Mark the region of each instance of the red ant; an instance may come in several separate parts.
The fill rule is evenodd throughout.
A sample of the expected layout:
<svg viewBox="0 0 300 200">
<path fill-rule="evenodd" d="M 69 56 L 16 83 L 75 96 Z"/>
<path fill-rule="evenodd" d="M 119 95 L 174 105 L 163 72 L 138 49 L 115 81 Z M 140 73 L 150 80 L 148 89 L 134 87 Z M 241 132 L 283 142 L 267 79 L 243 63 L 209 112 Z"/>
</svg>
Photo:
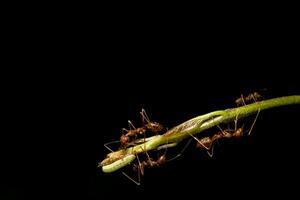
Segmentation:
<svg viewBox="0 0 300 200">
<path fill-rule="evenodd" d="M 219 126 L 217 127 L 221 130 L 218 132 L 210 137 L 204 137 L 199 140 L 199 139 L 192 135 L 191 135 L 198 143 L 197 142 L 197 147 L 204 148 L 206 149 L 209 156 L 212 157 L 213 155 L 214 146 L 215 142 L 222 138 L 233 138 L 231 137 L 239 138 L 243 136 L 244 129 L 242 128 L 244 127 L 238 128 L 237 129 L 237 124 L 238 116 L 236 116 L 235 123 L 235 128 L 234 130 L 230 129 L 222 130 Z M 249 132 L 248 130 L 248 135 L 250 135 L 256 121 L 260 112 L 260 109 L 259 109 L 254 120 L 254 121 L 251 126 Z"/>
<path fill-rule="evenodd" d="M 149 131 L 153 133 L 157 134 L 163 130 L 163 126 L 156 122 L 154 122 L 150 121 L 150 120 L 144 109 L 142 109 L 142 110 L 140 113 L 142 120 L 143 126 L 138 128 L 135 128 L 131 121 L 128 121 L 129 126 L 129 130 L 128 130 L 124 128 L 122 130 L 126 132 L 125 134 L 123 133 L 120 138 L 121 148 L 126 148 L 132 141 L 132 137 L 136 137 L 135 138 L 139 135 L 145 134 L 143 135 L 145 136 L 146 131 Z"/>
<path fill-rule="evenodd" d="M 243 134 L 243 128 L 239 128 L 236 130 L 229 130 L 231 129 L 222 130 L 218 132 L 211 137 L 205 137 L 200 139 L 200 140 L 195 137 L 196 136 L 192 136 L 198 143 L 197 142 L 197 147 L 201 148 L 205 148 L 206 149 L 209 156 L 212 157 L 213 155 L 213 153 L 214 143 L 220 139 L 223 138 L 241 137 Z M 209 152 L 210 151 L 212 152 Z"/>
<path fill-rule="evenodd" d="M 213 155 L 213 153 L 214 143 L 220 139 L 223 138 L 241 137 L 243 134 L 243 128 L 239 128 L 236 130 L 231 130 L 229 129 L 223 130 L 219 127 L 221 131 L 217 132 L 217 133 L 210 137 L 204 137 L 200 139 L 196 138 L 195 136 L 191 135 L 197 142 L 197 147 L 206 149 L 209 156 L 212 157 Z M 209 152 L 210 151 L 212 152 Z"/>
<path fill-rule="evenodd" d="M 141 161 L 140 162 L 139 156 L 135 156 L 137 157 L 137 163 L 133 164 L 132 168 L 133 170 L 138 172 L 138 181 L 134 180 L 133 178 L 126 174 L 127 173 L 122 172 L 126 177 L 135 183 L 135 184 L 140 185 L 141 177 L 141 175 L 144 176 L 144 172 L 145 168 L 156 167 L 158 167 L 165 164 L 167 162 L 166 157 L 167 147 L 164 154 L 160 156 L 155 160 L 149 156 L 149 155 L 146 150 L 145 153 L 147 157 L 147 160 Z"/>
<path fill-rule="evenodd" d="M 123 132 L 121 136 L 119 141 L 115 141 L 107 143 L 104 146 L 112 152 L 114 151 L 107 146 L 110 144 L 120 142 L 121 144 L 121 149 L 140 142 L 144 142 L 146 141 L 146 137 L 145 135 L 147 131 L 156 134 L 160 133 L 164 128 L 163 126 L 156 122 L 152 122 L 149 118 L 144 109 L 143 108 L 141 112 L 140 113 L 143 125 L 144 126 L 136 128 L 131 121 L 128 120 L 128 122 L 129 130 L 128 130 L 124 128 L 122 130 Z M 152 159 L 146 151 L 145 153 L 147 156 L 147 160 L 140 162 L 139 157 L 136 155 L 138 162 L 138 164 L 134 164 L 133 166 L 133 170 L 136 171 L 138 170 L 138 182 L 136 181 L 124 172 L 122 172 L 126 177 L 138 185 L 140 185 L 140 174 L 144 175 L 144 169 L 147 167 L 155 167 L 163 165 L 166 161 L 166 153 L 155 160 Z M 140 135 L 144 135 L 144 139 L 142 139 L 136 138 Z M 167 151 L 167 147 L 163 147 L 166 149 Z"/>
<path fill-rule="evenodd" d="M 249 95 L 245 97 L 242 94 L 241 97 L 235 100 L 235 102 L 237 105 L 238 106 L 246 105 L 246 103 L 248 103 L 252 101 L 256 102 L 262 100 L 260 99 L 264 99 L 263 98 L 259 93 L 255 92 L 251 94 L 249 94 Z"/>
<path fill-rule="evenodd" d="M 144 109 L 142 109 L 142 111 L 140 113 L 142 119 L 143 127 L 152 132 L 153 133 L 157 134 L 162 131 L 164 127 L 160 124 L 159 123 L 150 121 L 150 120 Z"/>
<path fill-rule="evenodd" d="M 166 160 L 166 158 L 165 154 L 161 156 L 158 157 L 157 160 L 153 160 L 149 155 L 147 152 L 145 152 L 147 156 L 148 159 L 145 161 L 140 162 L 140 161 L 137 163 L 133 165 L 133 170 L 135 171 L 140 170 L 140 172 L 143 176 L 144 174 L 144 169 L 147 167 L 158 167 L 164 164 L 165 164 Z"/>
<path fill-rule="evenodd" d="M 146 130 L 144 127 L 136 128 L 135 127 L 132 123 L 132 122 L 128 120 L 129 128 L 131 130 L 128 130 L 124 128 L 121 130 L 126 132 L 125 134 L 123 133 L 120 138 L 121 149 L 122 148 L 126 148 L 132 140 L 131 138 L 134 137 L 136 138 L 138 134 L 139 135 L 145 134 Z"/>
</svg>

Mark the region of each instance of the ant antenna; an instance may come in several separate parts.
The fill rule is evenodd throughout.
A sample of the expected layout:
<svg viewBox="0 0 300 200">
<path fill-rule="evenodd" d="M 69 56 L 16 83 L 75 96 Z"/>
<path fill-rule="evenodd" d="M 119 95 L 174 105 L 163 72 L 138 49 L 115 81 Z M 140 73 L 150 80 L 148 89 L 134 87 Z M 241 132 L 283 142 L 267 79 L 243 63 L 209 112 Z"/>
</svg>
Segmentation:
<svg viewBox="0 0 300 200">
<path fill-rule="evenodd" d="M 132 122 L 129 120 L 128 121 L 128 125 L 130 130 L 135 130 L 136 129 Z"/>
<path fill-rule="evenodd" d="M 104 144 L 104 147 L 109 150 L 109 151 L 114 152 L 108 145 L 115 143 L 119 143 L 121 142 L 117 140 L 115 141 L 109 142 Z"/>
<path fill-rule="evenodd" d="M 258 111 L 254 120 L 254 122 L 253 122 L 251 127 L 248 133 L 248 135 L 250 135 L 253 128 L 255 124 L 257 119 L 260 112 L 260 109 L 258 109 Z"/>
<path fill-rule="evenodd" d="M 123 175 L 130 180 L 136 184 L 136 185 L 140 186 L 141 182 L 140 179 L 141 181 L 140 176 L 140 174 L 142 169 L 140 168 L 142 168 L 142 164 L 140 162 L 138 155 L 136 155 L 136 156 L 138 163 L 137 172 L 138 170 L 138 181 L 134 180 L 134 179 L 124 172 L 122 172 Z"/>
<path fill-rule="evenodd" d="M 178 154 L 174 157 L 170 159 L 166 160 L 166 162 L 168 162 L 176 159 L 181 156 L 186 149 L 189 145 L 191 143 L 192 139 L 189 139 L 189 140 L 184 147 L 180 152 L 179 154 Z"/>
<path fill-rule="evenodd" d="M 168 143 L 168 139 L 166 144 L 161 146 L 162 147 L 164 148 L 158 148 L 157 150 L 161 150 L 161 149 L 165 148 L 165 152 L 164 152 L 163 156 L 166 157 L 168 148 L 173 146 L 172 142 L 171 144 Z M 165 159 L 166 162 L 175 159 L 174 158 L 167 160 Z"/>
<path fill-rule="evenodd" d="M 142 119 L 142 123 L 145 124 L 145 120 L 148 124 L 149 123 L 151 122 L 147 114 L 146 113 L 145 109 L 142 108 L 142 111 L 140 113 Z"/>
<path fill-rule="evenodd" d="M 207 154 L 210 155 L 208 156 L 212 158 L 214 153 L 214 146 L 213 144 L 211 148 L 209 152 L 209 150 L 207 150 Z M 211 152 L 210 153 L 210 151 L 211 151 Z"/>
<path fill-rule="evenodd" d="M 132 122 L 129 120 L 128 119 L 128 124 L 129 130 L 125 128 L 122 128 L 122 132 L 123 134 L 126 133 L 130 132 L 131 130 L 135 130 L 136 129 Z"/>
<path fill-rule="evenodd" d="M 124 172 L 122 172 L 123 175 L 133 182 L 137 185 L 139 186 L 140 184 L 140 172 L 138 169 L 138 181 L 135 180 L 128 175 Z"/>
</svg>

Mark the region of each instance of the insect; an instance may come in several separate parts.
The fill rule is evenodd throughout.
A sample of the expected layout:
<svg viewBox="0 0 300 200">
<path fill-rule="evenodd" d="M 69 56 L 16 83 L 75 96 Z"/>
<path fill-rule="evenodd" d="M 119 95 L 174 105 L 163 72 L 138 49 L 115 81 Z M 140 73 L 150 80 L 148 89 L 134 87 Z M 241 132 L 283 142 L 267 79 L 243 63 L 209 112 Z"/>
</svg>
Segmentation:
<svg viewBox="0 0 300 200">
<path fill-rule="evenodd" d="M 239 128 L 236 130 L 229 130 L 231 129 L 222 130 L 219 126 L 220 131 L 214 134 L 213 136 L 209 137 L 204 137 L 200 139 L 196 138 L 195 136 L 191 135 L 197 142 L 197 147 L 206 149 L 209 156 L 212 157 L 213 155 L 214 146 L 215 142 L 222 138 L 228 138 L 237 137 L 241 137 L 243 134 L 243 127 Z"/>
<path fill-rule="evenodd" d="M 143 125 L 144 126 L 136 128 L 131 121 L 128 120 L 129 130 L 128 130 L 124 128 L 122 130 L 123 132 L 120 138 L 120 146 L 121 148 L 125 148 L 129 146 L 134 140 L 136 140 L 138 135 L 144 135 L 144 139 L 145 137 L 145 133 L 148 131 L 153 132 L 151 133 L 157 134 L 161 132 L 164 128 L 162 125 L 156 122 L 154 122 L 150 121 L 150 120 L 144 109 L 142 109 L 142 110 L 140 113 Z"/>
<path fill-rule="evenodd" d="M 150 121 L 150 120 L 144 109 L 142 109 L 142 111 L 140 113 L 142 119 L 143 127 L 153 133 L 157 134 L 161 132 L 164 128 L 162 125 L 156 122 L 154 122 Z"/>
<path fill-rule="evenodd" d="M 145 152 L 147 156 L 147 160 L 140 162 L 134 164 L 133 166 L 133 170 L 135 171 L 140 170 L 141 175 L 144 175 L 144 169 L 148 167 L 158 167 L 164 164 L 165 164 L 166 160 L 166 156 L 165 154 L 160 156 L 155 160 L 149 156 L 150 155 L 146 152 Z"/>
<path fill-rule="evenodd" d="M 137 181 L 133 179 L 133 178 L 126 174 L 127 173 L 122 172 L 126 177 L 135 183 L 135 184 L 140 185 L 141 179 L 141 175 L 144 176 L 144 174 L 145 168 L 156 167 L 158 167 L 165 164 L 167 162 L 166 157 L 167 147 L 164 154 L 160 156 L 155 160 L 152 158 L 150 156 L 147 151 L 145 151 L 146 159 L 146 160 L 141 161 L 139 157 L 139 156 L 136 155 L 137 161 L 137 163 L 134 163 L 132 166 L 133 171 L 137 172 L 138 174 L 138 179 Z"/>
<path fill-rule="evenodd" d="M 113 153 L 113 150 L 107 146 L 110 144 L 120 143 L 120 149 L 125 149 L 131 145 L 135 145 L 140 143 L 144 143 L 150 139 L 156 137 L 158 137 L 158 133 L 165 129 L 161 124 L 151 121 L 148 116 L 145 110 L 143 108 L 140 114 L 142 122 L 142 126 L 137 128 L 133 124 L 132 122 L 128 120 L 128 129 L 122 128 L 122 134 L 120 137 L 119 141 L 115 141 L 107 143 L 104 146 Z M 126 163 L 131 163 L 136 157 L 137 163 L 133 164 L 133 170 L 138 172 L 138 181 L 135 180 L 123 171 L 122 174 L 132 181 L 138 185 L 140 185 L 140 178 L 141 174 L 144 175 L 145 168 L 153 167 L 157 167 L 163 165 L 166 161 L 166 151 L 168 147 L 167 145 L 162 148 L 165 149 L 165 153 L 156 159 L 151 158 L 148 153 L 148 152 L 143 150 L 146 156 L 144 156 L 145 160 L 141 161 L 139 156 L 135 154 L 125 155 L 119 155 L 123 161 L 118 160 L 110 164 L 112 159 L 108 159 L 107 163 L 101 163 L 103 167 L 102 167 L 105 172 L 109 172 L 125 166 L 120 164 L 124 162 L 125 159 Z M 156 135 L 151 137 L 146 138 L 146 134 L 148 131 Z M 140 147 L 143 149 L 145 148 Z"/>
<path fill-rule="evenodd" d="M 244 98 L 243 93 L 240 98 L 236 99 L 235 102 L 237 105 L 238 106 L 246 105 L 246 103 L 248 103 L 252 101 L 256 102 L 262 100 L 263 98 L 259 93 L 255 92 L 250 94 L 249 95 L 245 97 Z"/>
<path fill-rule="evenodd" d="M 206 149 L 209 156 L 212 157 L 213 155 L 214 147 L 215 141 L 216 143 L 219 139 L 226 138 L 239 138 L 243 136 L 244 130 L 243 126 L 239 128 L 237 128 L 238 115 L 237 114 L 235 121 L 235 128 L 233 129 L 227 129 L 223 130 L 221 127 L 217 126 L 220 130 L 220 131 L 209 137 L 204 137 L 200 139 L 196 138 L 195 136 L 191 135 L 197 142 L 197 147 Z M 248 132 L 248 135 L 250 135 L 253 128 L 255 124 L 257 119 L 260 112 L 260 109 L 259 109 L 253 122 Z"/>
<path fill-rule="evenodd" d="M 128 130 L 124 128 L 122 130 L 123 132 L 120 138 L 120 146 L 121 148 L 125 148 L 128 147 L 130 142 L 132 142 L 132 138 L 136 139 L 138 135 L 140 135 L 145 134 L 146 130 L 144 127 L 136 128 L 135 127 L 132 123 L 132 122 L 128 120 L 129 130 Z"/>
</svg>

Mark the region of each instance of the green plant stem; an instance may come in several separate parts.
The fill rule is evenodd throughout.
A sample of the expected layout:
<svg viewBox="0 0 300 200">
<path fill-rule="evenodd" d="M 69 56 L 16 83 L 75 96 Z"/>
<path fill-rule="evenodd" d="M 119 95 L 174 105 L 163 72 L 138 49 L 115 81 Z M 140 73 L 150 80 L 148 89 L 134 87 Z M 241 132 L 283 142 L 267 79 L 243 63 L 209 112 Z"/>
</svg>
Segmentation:
<svg viewBox="0 0 300 200">
<path fill-rule="evenodd" d="M 164 147 L 162 146 L 165 145 L 169 147 L 175 146 L 180 142 L 186 138 L 199 133 L 212 127 L 222 123 L 228 123 L 233 122 L 236 118 L 241 119 L 246 117 L 257 113 L 260 111 L 276 107 L 294 104 L 300 104 L 300 95 L 295 95 L 291 96 L 288 96 L 270 99 L 235 108 L 228 109 L 224 110 L 216 111 L 203 115 L 196 117 L 185 122 L 171 129 L 164 134 L 153 137 L 148 141 L 142 144 L 137 145 L 129 148 L 113 152 L 107 155 L 107 158 L 102 161 L 101 164 L 103 171 L 109 173 L 117 170 L 125 166 L 135 159 L 124 159 L 124 163 L 119 161 L 124 157 L 130 155 L 136 155 L 143 152 L 153 150 Z M 118 160 L 118 167 L 114 164 Z"/>
</svg>

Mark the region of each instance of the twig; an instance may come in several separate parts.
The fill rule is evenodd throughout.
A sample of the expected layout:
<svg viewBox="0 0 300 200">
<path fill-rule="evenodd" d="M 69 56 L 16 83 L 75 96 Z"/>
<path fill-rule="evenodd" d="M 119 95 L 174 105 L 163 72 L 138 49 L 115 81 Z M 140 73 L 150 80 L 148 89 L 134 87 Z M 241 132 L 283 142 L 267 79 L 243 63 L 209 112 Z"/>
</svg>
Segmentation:
<svg viewBox="0 0 300 200">
<path fill-rule="evenodd" d="M 173 147 L 180 142 L 186 138 L 190 137 L 201 132 L 219 124 L 224 123 L 229 123 L 234 121 L 238 115 L 239 120 L 250 115 L 256 114 L 260 111 L 276 107 L 294 104 L 300 104 L 300 95 L 294 95 L 292 96 L 288 96 L 276 98 L 265 100 L 240 107 L 217 111 L 212 112 L 207 114 L 196 117 L 185 122 L 171 129 L 162 135 L 153 136 L 144 143 L 125 149 L 110 153 L 100 164 L 102 167 L 103 172 L 108 173 L 113 172 L 131 163 L 135 158 L 137 154 L 147 151 L 155 150 L 159 148 L 164 145 L 169 145 L 167 146 Z"/>
</svg>

